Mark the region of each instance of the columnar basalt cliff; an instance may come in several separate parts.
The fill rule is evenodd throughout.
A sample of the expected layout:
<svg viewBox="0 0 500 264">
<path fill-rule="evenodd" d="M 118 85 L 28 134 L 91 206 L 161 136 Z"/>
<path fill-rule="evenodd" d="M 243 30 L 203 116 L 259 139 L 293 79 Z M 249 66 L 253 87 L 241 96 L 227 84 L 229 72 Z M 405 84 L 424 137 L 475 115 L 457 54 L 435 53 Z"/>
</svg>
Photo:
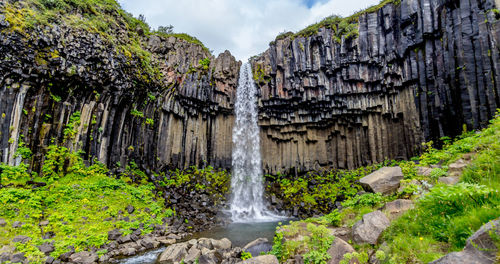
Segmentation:
<svg viewBox="0 0 500 264">
<path fill-rule="evenodd" d="M 452 136 L 461 133 L 464 124 L 470 129 L 476 129 L 486 126 L 500 104 L 500 24 L 494 0 L 402 0 L 400 4 L 389 4 L 374 12 L 359 15 L 359 36 L 348 38 L 336 36 L 337 30 L 323 27 L 309 37 L 298 34 L 278 38 L 266 52 L 252 59 L 255 78 L 260 88 L 260 121 L 264 168 L 269 174 L 292 169 L 306 171 L 320 167 L 352 168 L 389 159 L 409 158 L 418 153 L 424 140 L 435 140 L 443 136 Z"/>
<path fill-rule="evenodd" d="M 146 51 L 152 53 L 151 60 L 157 67 L 157 78 L 151 78 L 144 71 L 145 66 L 133 54 L 121 50 L 119 45 L 111 44 L 100 35 L 63 24 L 37 28 L 27 34 L 17 32 L 4 16 L 0 14 L 0 99 L 1 127 L 0 148 L 2 162 L 13 164 L 19 161 L 15 153 L 21 139 L 35 154 L 31 168 L 35 171 L 39 171 L 47 146 L 54 142 L 62 142 L 72 149 L 83 150 L 86 159 L 91 160 L 95 158 L 113 168 L 120 168 L 133 161 L 146 170 L 161 170 L 169 168 L 184 168 L 191 165 L 201 166 L 205 163 L 224 168 L 231 167 L 232 129 L 234 120 L 232 112 L 240 65 L 228 51 L 215 58 L 203 46 L 176 37 L 146 36 L 138 27 L 137 32 Z M 65 129 L 69 126 L 76 126 L 76 135 Z M 117 35 L 131 34 L 122 27 Z M 73 113 L 80 113 L 79 122 L 74 122 L 78 117 Z"/>
</svg>

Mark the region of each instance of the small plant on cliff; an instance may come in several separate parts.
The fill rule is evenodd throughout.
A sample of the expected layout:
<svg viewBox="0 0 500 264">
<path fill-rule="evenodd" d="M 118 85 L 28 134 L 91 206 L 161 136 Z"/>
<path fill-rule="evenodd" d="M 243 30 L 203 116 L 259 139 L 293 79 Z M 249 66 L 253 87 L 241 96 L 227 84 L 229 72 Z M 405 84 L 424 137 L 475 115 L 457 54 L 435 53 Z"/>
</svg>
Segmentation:
<svg viewBox="0 0 500 264">
<path fill-rule="evenodd" d="M 252 254 L 250 252 L 242 251 L 241 254 L 241 260 L 246 260 L 252 258 Z"/>
<path fill-rule="evenodd" d="M 144 117 L 144 113 L 134 108 L 134 110 L 133 108 L 130 112 L 131 115 L 135 117 L 142 118 Z"/>
<path fill-rule="evenodd" d="M 66 127 L 63 132 L 65 141 L 74 139 L 74 138 L 78 132 L 78 127 L 80 126 L 80 122 L 81 114 L 78 110 L 77 112 L 73 113 L 69 119 L 69 121 L 66 126 Z"/>
</svg>

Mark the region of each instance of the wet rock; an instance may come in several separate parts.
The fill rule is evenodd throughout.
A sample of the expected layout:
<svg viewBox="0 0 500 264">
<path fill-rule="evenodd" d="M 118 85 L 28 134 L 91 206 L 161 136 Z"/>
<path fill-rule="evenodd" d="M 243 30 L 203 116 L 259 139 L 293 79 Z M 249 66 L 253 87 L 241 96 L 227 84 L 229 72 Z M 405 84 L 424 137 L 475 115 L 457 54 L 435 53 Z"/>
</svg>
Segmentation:
<svg viewBox="0 0 500 264">
<path fill-rule="evenodd" d="M 94 253 L 85 251 L 83 251 L 81 252 L 76 253 L 72 254 L 69 258 L 69 261 L 76 264 L 92 264 L 98 260 L 98 255 Z"/>
<path fill-rule="evenodd" d="M 467 239 L 466 245 L 463 251 L 450 253 L 443 257 L 431 263 L 432 264 L 491 264 L 496 263 L 496 260 L 499 249 L 497 248 L 492 234 L 496 233 L 496 237 L 500 236 L 500 220 L 496 219 L 485 224 L 477 231 Z"/>
<path fill-rule="evenodd" d="M 243 251 L 251 253 L 252 256 L 259 256 L 261 252 L 269 252 L 272 248 L 272 244 L 270 243 L 269 242 L 267 238 L 259 238 L 249 243 L 243 247 Z"/>
<path fill-rule="evenodd" d="M 366 243 L 374 245 L 377 243 L 378 239 L 381 234 L 390 224 L 389 219 L 381 212 L 377 210 L 377 211 L 363 215 L 362 219 L 353 225 L 353 239 L 355 243 L 361 244 Z"/>
<path fill-rule="evenodd" d="M 275 255 L 263 255 L 262 256 L 254 257 L 241 262 L 239 263 L 242 264 L 279 264 L 279 262 Z"/>
<path fill-rule="evenodd" d="M 330 248 L 328 249 L 327 254 L 331 256 L 331 259 L 326 263 L 331 264 L 337 264 L 342 260 L 344 259 L 344 254 L 348 253 L 352 253 L 355 252 L 354 248 L 346 242 L 343 240 L 337 237 L 338 238 L 335 238 Z M 350 264 L 355 262 L 354 261 L 356 260 L 351 260 Z"/>
<path fill-rule="evenodd" d="M 400 167 L 396 166 L 397 167 L 384 167 L 360 179 L 361 185 L 371 191 L 376 192 L 374 193 L 390 194 L 397 190 L 399 186 L 400 182 L 404 177 Z"/>
</svg>

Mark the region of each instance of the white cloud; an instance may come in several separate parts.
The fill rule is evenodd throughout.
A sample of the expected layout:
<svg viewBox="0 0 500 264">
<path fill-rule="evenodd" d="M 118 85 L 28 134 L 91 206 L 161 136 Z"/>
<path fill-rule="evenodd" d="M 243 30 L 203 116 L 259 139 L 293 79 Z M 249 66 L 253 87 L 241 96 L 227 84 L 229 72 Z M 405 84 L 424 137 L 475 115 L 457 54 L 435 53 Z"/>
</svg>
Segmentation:
<svg viewBox="0 0 500 264">
<path fill-rule="evenodd" d="M 214 56 L 227 49 L 239 59 L 244 60 L 265 51 L 268 47 L 268 43 L 273 40 L 282 31 L 297 31 L 330 15 L 335 14 L 346 16 L 350 15 L 356 11 L 378 3 L 380 0 L 333 0 L 316 2 L 311 8 L 307 8 L 302 0 L 140 0 L 119 0 L 123 8 L 135 15 L 144 14 L 148 23 L 154 28 L 163 25 L 174 25 L 174 31 L 187 33 L 200 39 L 208 48 L 214 50 Z"/>
</svg>

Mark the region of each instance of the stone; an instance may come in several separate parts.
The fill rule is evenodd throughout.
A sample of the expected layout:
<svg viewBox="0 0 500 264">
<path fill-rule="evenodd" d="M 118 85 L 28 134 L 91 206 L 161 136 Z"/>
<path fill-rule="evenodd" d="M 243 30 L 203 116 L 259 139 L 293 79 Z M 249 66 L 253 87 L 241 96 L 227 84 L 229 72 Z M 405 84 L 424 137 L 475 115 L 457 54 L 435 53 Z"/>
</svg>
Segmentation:
<svg viewBox="0 0 500 264">
<path fill-rule="evenodd" d="M 123 236 L 119 237 L 116 241 L 120 244 L 124 244 L 127 243 L 132 242 L 130 234 L 128 235 Z"/>
<path fill-rule="evenodd" d="M 205 248 L 209 250 L 212 250 L 213 248 L 212 239 L 204 238 L 200 238 L 198 241 L 198 247 L 201 248 Z"/>
<path fill-rule="evenodd" d="M 397 167 L 384 167 L 360 179 L 361 185 L 371 191 L 376 192 L 374 193 L 390 194 L 394 192 L 399 188 L 400 182 L 404 177 L 401 169 L 398 165 Z"/>
<path fill-rule="evenodd" d="M 135 211 L 135 207 L 131 205 L 129 205 L 126 207 L 126 211 L 130 214 L 131 214 Z"/>
<path fill-rule="evenodd" d="M 12 242 L 16 243 L 20 243 L 24 244 L 32 240 L 32 238 L 27 236 L 21 235 L 19 235 L 15 237 L 12 240 Z"/>
<path fill-rule="evenodd" d="M 47 220 L 43 220 L 45 221 L 42 221 L 38 224 L 42 227 L 44 227 L 49 225 L 49 221 Z"/>
<path fill-rule="evenodd" d="M 2 252 L 4 253 L 0 253 L 0 263 L 4 263 L 5 262 L 10 261 L 11 257 L 11 253 L 10 255 L 8 252 Z"/>
<path fill-rule="evenodd" d="M 432 172 L 432 168 L 428 167 L 419 167 L 415 168 L 417 169 L 417 175 L 429 177 L 427 176 L 430 176 Z"/>
<path fill-rule="evenodd" d="M 249 243 L 243 247 L 243 251 L 251 253 L 252 256 L 259 256 L 261 252 L 269 252 L 272 248 L 272 244 L 268 242 L 268 238 L 259 238 Z"/>
<path fill-rule="evenodd" d="M 55 249 L 52 243 L 46 242 L 41 245 L 36 247 L 41 251 L 41 252 L 47 255 L 55 250 Z"/>
<path fill-rule="evenodd" d="M 187 263 L 195 262 L 201 255 L 201 251 L 194 246 L 192 246 L 187 253 L 187 255 L 184 259 L 184 262 Z"/>
<path fill-rule="evenodd" d="M 12 227 L 15 228 L 19 228 L 23 226 L 24 224 L 25 223 L 18 221 L 16 221 L 12 223 Z"/>
<path fill-rule="evenodd" d="M 397 199 L 397 200 L 387 203 L 386 203 L 382 209 L 386 214 L 388 214 L 390 219 L 394 219 L 400 216 L 406 212 L 407 211 L 414 208 L 414 203 L 412 200 L 402 199 Z"/>
<path fill-rule="evenodd" d="M 327 252 L 327 254 L 331 256 L 331 259 L 326 263 L 331 264 L 339 264 L 340 261 L 344 259 L 343 255 L 347 253 L 351 253 L 355 252 L 354 248 L 346 242 L 340 238 L 336 237 Z M 350 264 L 354 263 L 354 260 L 351 260 Z"/>
<path fill-rule="evenodd" d="M 216 240 L 212 239 L 211 241 L 213 248 L 223 250 L 230 249 L 232 245 L 231 241 L 229 239 L 225 238 L 222 239 L 218 240 Z"/>
<path fill-rule="evenodd" d="M 360 244 L 366 243 L 374 245 L 376 244 L 380 235 L 390 224 L 389 219 L 382 212 L 378 211 L 379 210 L 363 215 L 362 219 L 353 225 L 353 239 L 355 243 Z"/>
<path fill-rule="evenodd" d="M 240 264 L 279 264 L 279 262 L 275 255 L 263 255 L 261 256 L 259 256 L 248 259 L 244 261 L 240 262 Z"/>
<path fill-rule="evenodd" d="M 180 244 L 176 244 L 168 246 L 160 255 L 157 261 L 160 264 L 171 264 L 178 263 L 181 261 L 186 257 L 187 253 L 188 244 L 186 243 L 178 243 Z"/>
<path fill-rule="evenodd" d="M 55 258 L 51 256 L 48 256 L 45 261 L 45 264 L 53 264 L 55 260 Z"/>
<path fill-rule="evenodd" d="M 457 184 L 460 180 L 460 178 L 456 176 L 449 176 L 445 177 L 439 177 L 438 181 L 445 184 L 449 185 L 453 185 Z"/>
<path fill-rule="evenodd" d="M 95 263 L 98 259 L 98 255 L 95 253 L 90 252 L 86 251 L 82 251 L 82 252 L 73 253 L 69 258 L 70 262 L 77 264 L 91 264 Z"/>
<path fill-rule="evenodd" d="M 116 229 L 109 231 L 108 234 L 108 240 L 117 240 L 122 236 L 122 232 L 120 230 Z"/>
<path fill-rule="evenodd" d="M 6 223 L 5 219 L 1 218 L 0 219 L 0 227 L 2 227 L 6 226 L 7 223 Z"/>
<path fill-rule="evenodd" d="M 10 258 L 11 263 L 23 263 L 28 259 L 26 258 L 24 253 L 16 253 L 11 256 L 11 260 Z"/>
<path fill-rule="evenodd" d="M 456 161 L 455 162 L 448 165 L 448 175 L 452 177 L 460 177 L 462 173 L 463 169 L 465 169 L 467 166 L 469 162 L 464 161 L 463 159 L 460 159 Z"/>
<path fill-rule="evenodd" d="M 158 241 L 162 244 L 160 245 L 168 246 L 176 243 L 176 240 L 174 239 L 163 239 Z"/>
<path fill-rule="evenodd" d="M 463 251 L 450 253 L 430 264 L 494 264 L 499 250 L 496 246 L 494 239 L 492 238 L 492 234 L 496 233 L 496 237 L 500 236 L 500 218 L 498 218 L 485 224 L 477 231 L 467 239 L 466 245 Z"/>
</svg>

